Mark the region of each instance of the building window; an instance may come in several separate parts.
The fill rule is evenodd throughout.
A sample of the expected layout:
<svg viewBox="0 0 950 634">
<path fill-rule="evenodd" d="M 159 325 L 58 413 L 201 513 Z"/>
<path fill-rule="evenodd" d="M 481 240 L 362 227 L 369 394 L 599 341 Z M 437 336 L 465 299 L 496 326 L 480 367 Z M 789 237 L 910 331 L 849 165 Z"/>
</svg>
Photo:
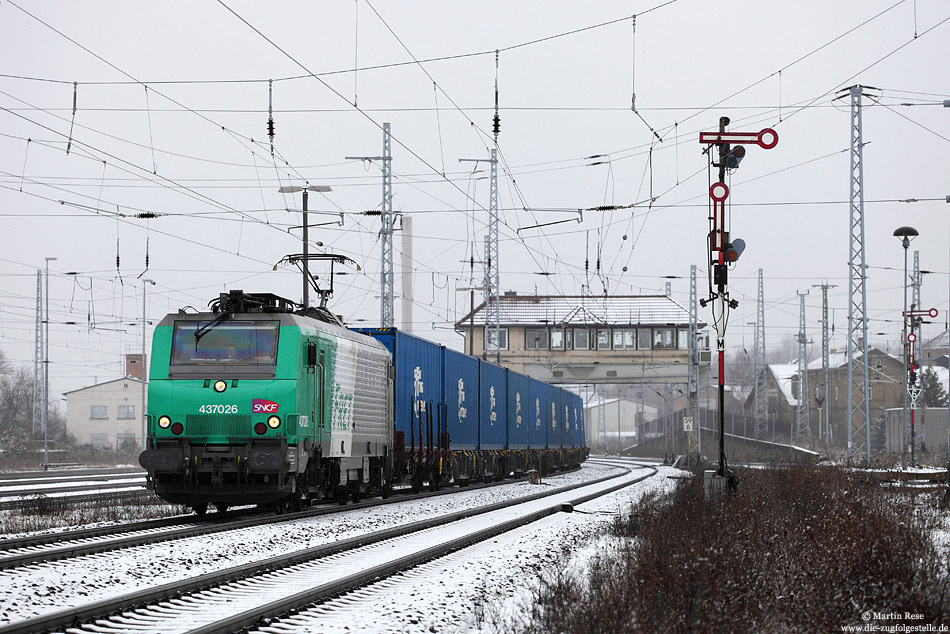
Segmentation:
<svg viewBox="0 0 950 634">
<path fill-rule="evenodd" d="M 117 419 L 135 419 L 135 405 L 118 405 Z"/>
<path fill-rule="evenodd" d="M 95 448 L 109 448 L 110 446 L 108 433 L 91 433 L 90 436 L 90 444 Z"/>
<path fill-rule="evenodd" d="M 649 350 L 652 348 L 651 341 L 651 330 L 648 328 L 642 328 L 638 330 L 638 344 L 639 349 L 644 350 Z"/>
<path fill-rule="evenodd" d="M 561 329 L 552 329 L 551 334 L 551 350 L 564 350 L 564 331 Z"/>
<path fill-rule="evenodd" d="M 623 348 L 623 343 L 624 331 L 619 329 L 613 330 L 613 348 L 618 350 Z"/>
<path fill-rule="evenodd" d="M 634 329 L 625 329 L 623 332 L 623 347 L 626 349 L 637 349 L 636 332 L 638 332 Z"/>
<path fill-rule="evenodd" d="M 108 409 L 107 405 L 92 405 L 90 411 L 90 419 L 108 419 Z"/>
<path fill-rule="evenodd" d="M 678 349 L 688 349 L 689 345 L 689 333 L 688 329 L 679 329 L 678 334 Z"/>
<path fill-rule="evenodd" d="M 123 446 L 129 446 L 133 448 L 137 447 L 138 444 L 136 435 L 133 433 L 118 433 L 116 439 L 116 448 L 120 450 L 123 449 Z"/>
<path fill-rule="evenodd" d="M 530 350 L 544 350 L 548 349 L 548 333 L 547 329 L 529 328 L 525 328 L 525 349 Z"/>
<path fill-rule="evenodd" d="M 597 350 L 609 350 L 611 346 L 611 334 L 610 330 L 601 329 L 597 331 Z"/>
<path fill-rule="evenodd" d="M 653 328 L 653 349 L 676 349 L 676 329 L 672 328 Z"/>
<path fill-rule="evenodd" d="M 574 350 L 586 350 L 590 349 L 590 333 L 587 329 L 579 328 L 574 328 Z"/>
<path fill-rule="evenodd" d="M 565 349 L 569 350 L 574 348 L 573 343 L 573 329 L 567 328 L 565 331 Z"/>
<path fill-rule="evenodd" d="M 486 327 L 485 330 L 485 336 L 484 338 L 486 351 L 494 349 L 494 343 L 493 338 L 494 334 L 494 330 Z M 498 332 L 500 336 L 500 345 L 497 347 L 501 350 L 508 350 L 508 328 L 500 328 Z"/>
</svg>

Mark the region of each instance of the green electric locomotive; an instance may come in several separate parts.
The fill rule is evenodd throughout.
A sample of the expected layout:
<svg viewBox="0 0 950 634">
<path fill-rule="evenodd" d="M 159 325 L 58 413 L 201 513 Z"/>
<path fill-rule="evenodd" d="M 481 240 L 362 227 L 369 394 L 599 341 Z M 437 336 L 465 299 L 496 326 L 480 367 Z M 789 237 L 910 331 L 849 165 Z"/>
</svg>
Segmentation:
<svg viewBox="0 0 950 634">
<path fill-rule="evenodd" d="M 201 515 L 213 504 L 219 511 L 234 505 L 273 505 L 278 512 L 303 506 L 315 499 L 334 497 L 341 502 L 367 494 L 387 495 L 392 485 L 393 385 L 391 355 L 380 342 L 345 329 L 335 316 L 320 307 L 301 310 L 291 302 L 273 295 L 230 291 L 212 302 L 210 312 L 169 314 L 154 331 L 148 392 L 147 447 L 138 460 L 148 473 L 149 486 L 164 500 L 193 507 Z"/>
</svg>

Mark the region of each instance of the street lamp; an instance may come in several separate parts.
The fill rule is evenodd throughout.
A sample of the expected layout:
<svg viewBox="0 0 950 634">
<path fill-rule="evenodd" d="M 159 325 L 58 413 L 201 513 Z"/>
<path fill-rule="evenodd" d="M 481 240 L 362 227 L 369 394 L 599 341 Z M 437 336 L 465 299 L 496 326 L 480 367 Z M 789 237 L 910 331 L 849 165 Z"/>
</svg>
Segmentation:
<svg viewBox="0 0 950 634">
<path fill-rule="evenodd" d="M 903 326 L 903 334 L 902 338 L 904 371 L 902 405 L 902 468 L 907 468 L 906 444 L 908 409 L 908 369 L 907 312 L 907 264 L 908 250 L 911 240 L 919 235 L 918 231 L 912 227 L 902 226 L 894 231 L 893 235 L 901 239 L 901 243 L 904 250 L 904 268 L 903 289 L 904 293 L 902 318 Z M 911 446 L 912 456 L 913 463 L 913 446 Z M 910 440 L 913 444 L 913 436 Z"/>
<path fill-rule="evenodd" d="M 309 265 L 307 257 L 309 253 L 308 216 L 308 195 L 309 191 L 322 192 L 329 192 L 333 190 L 330 186 L 320 185 L 307 185 L 301 186 L 283 186 L 279 188 L 279 193 L 290 193 L 303 192 L 303 206 L 302 210 L 303 218 L 303 225 L 302 223 L 303 234 L 302 238 L 303 242 L 303 306 L 305 310 L 309 304 Z"/>
<path fill-rule="evenodd" d="M 146 350 L 146 328 L 147 324 L 146 309 L 146 294 L 147 284 L 155 285 L 156 283 L 150 279 L 146 278 L 142 280 L 143 284 L 143 313 L 142 336 L 142 353 L 140 361 L 141 381 L 141 388 L 142 392 L 141 401 L 141 410 L 140 414 L 141 418 L 142 444 L 143 451 L 148 449 L 147 445 L 146 430 L 146 422 L 147 418 L 146 411 L 146 379 L 147 375 Z"/>
<path fill-rule="evenodd" d="M 58 260 L 56 257 L 45 257 L 45 281 L 46 285 L 45 292 L 45 311 L 44 364 L 44 371 L 43 394 L 42 404 L 43 406 L 42 415 L 44 439 L 44 471 L 49 468 L 48 451 L 48 419 L 49 397 L 48 393 L 49 387 L 49 273 L 49 262 Z"/>
</svg>

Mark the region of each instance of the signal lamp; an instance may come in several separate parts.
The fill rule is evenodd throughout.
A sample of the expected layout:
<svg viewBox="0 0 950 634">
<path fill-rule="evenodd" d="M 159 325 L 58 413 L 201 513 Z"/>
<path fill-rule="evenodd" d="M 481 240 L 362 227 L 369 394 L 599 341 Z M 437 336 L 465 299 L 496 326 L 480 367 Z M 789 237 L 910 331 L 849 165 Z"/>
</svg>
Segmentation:
<svg viewBox="0 0 950 634">
<path fill-rule="evenodd" d="M 270 428 L 275 429 L 279 427 L 281 422 L 279 416 L 272 416 L 268 418 L 267 423 Z"/>
<path fill-rule="evenodd" d="M 738 238 L 727 244 L 724 253 L 724 259 L 728 262 L 733 262 L 737 261 L 744 250 L 746 246 L 745 240 Z"/>
<path fill-rule="evenodd" d="M 266 425 L 263 422 L 259 422 L 255 424 L 254 429 L 255 433 L 259 435 L 263 435 L 265 433 L 267 429 Z"/>
<path fill-rule="evenodd" d="M 179 422 L 175 422 L 171 427 L 171 429 L 172 433 L 176 435 L 181 435 L 182 434 L 184 429 L 182 424 Z"/>
<path fill-rule="evenodd" d="M 167 416 L 161 416 L 158 420 L 159 427 L 163 429 L 167 429 L 171 424 L 171 419 Z"/>
<path fill-rule="evenodd" d="M 227 384 L 224 380 L 219 380 L 214 383 L 213 389 L 217 392 L 220 393 L 224 392 L 227 388 Z"/>
<path fill-rule="evenodd" d="M 726 165 L 729 169 L 733 169 L 737 168 L 744 157 L 746 153 L 744 146 L 738 145 L 733 147 L 726 157 Z"/>
</svg>

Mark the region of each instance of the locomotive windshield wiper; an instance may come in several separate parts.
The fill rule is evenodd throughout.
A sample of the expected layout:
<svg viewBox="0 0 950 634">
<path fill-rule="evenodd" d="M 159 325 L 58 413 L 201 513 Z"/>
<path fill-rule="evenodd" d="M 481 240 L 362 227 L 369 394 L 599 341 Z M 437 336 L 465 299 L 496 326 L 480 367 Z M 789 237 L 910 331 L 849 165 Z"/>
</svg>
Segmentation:
<svg viewBox="0 0 950 634">
<path fill-rule="evenodd" d="M 229 311 L 223 311 L 210 322 L 199 328 L 197 328 L 194 334 L 195 338 L 195 350 L 197 351 L 200 340 L 207 333 L 233 314 Z"/>
</svg>

